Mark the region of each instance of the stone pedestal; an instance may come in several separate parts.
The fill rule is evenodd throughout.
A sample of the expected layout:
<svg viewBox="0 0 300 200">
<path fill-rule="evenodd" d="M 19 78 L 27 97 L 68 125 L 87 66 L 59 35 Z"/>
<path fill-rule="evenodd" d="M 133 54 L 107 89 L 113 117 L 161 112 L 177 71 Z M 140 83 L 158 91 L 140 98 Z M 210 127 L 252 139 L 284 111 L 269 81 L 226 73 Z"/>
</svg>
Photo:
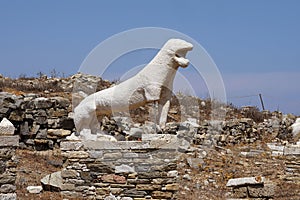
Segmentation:
<svg viewBox="0 0 300 200">
<path fill-rule="evenodd" d="M 170 136 L 167 140 L 160 138 L 150 138 L 154 140 L 151 140 L 138 142 L 134 141 L 110 142 L 112 141 L 69 141 L 61 142 L 61 147 L 62 153 L 65 158 L 65 166 L 61 173 L 63 181 L 61 192 L 65 198 L 81 198 L 79 197 L 90 198 L 103 199 L 111 194 L 117 197 L 133 199 L 137 198 L 142 199 L 176 199 L 175 193 L 178 191 L 176 157 L 179 155 L 176 148 L 177 147 L 175 138 Z"/>
</svg>

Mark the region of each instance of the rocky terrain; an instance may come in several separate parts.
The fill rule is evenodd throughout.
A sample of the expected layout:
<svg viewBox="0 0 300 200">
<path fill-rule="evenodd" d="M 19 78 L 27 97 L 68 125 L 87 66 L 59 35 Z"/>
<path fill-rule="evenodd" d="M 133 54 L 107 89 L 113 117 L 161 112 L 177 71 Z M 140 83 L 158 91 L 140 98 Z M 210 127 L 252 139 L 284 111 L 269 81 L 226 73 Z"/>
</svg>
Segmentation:
<svg viewBox="0 0 300 200">
<path fill-rule="evenodd" d="M 109 87 L 114 84 L 97 77 L 80 74 L 67 78 L 49 78 L 45 77 L 13 79 L 0 76 L 0 121 L 5 120 L 0 127 L 0 133 L 3 137 L 0 150 L 0 191 L 2 199 L 14 198 L 14 194 L 20 199 L 87 199 L 182 199 L 300 199 L 300 148 L 299 137 L 292 133 L 292 127 L 298 116 L 279 112 L 261 111 L 254 107 L 237 108 L 231 105 L 220 105 L 220 108 L 226 111 L 226 117 L 221 120 L 211 119 L 211 99 L 204 100 L 179 94 L 173 97 L 166 127 L 161 129 L 151 122 L 154 105 L 146 105 L 130 112 L 130 116 L 120 114 L 116 116 L 98 116 L 103 133 L 114 137 L 115 139 L 109 148 L 94 148 L 76 141 L 76 131 L 72 116 L 72 107 L 77 105 L 86 95 Z M 45 182 L 45 176 L 61 170 L 61 185 L 50 184 L 50 177 Z M 121 155 L 117 148 L 112 148 L 116 143 L 124 145 Z M 7 146 L 6 139 L 13 145 Z M 175 145 L 163 146 L 169 142 Z M 128 141 L 131 146 L 126 150 Z M 188 105 L 195 105 L 199 105 L 195 108 Z M 107 168 L 103 170 L 103 162 Z M 16 146 L 16 136 L 19 142 Z M 117 171 L 122 166 L 122 171 Z M 164 157 L 160 157 L 163 151 Z M 163 147 L 157 145 L 161 143 Z M 77 163 L 81 163 L 80 168 Z"/>
</svg>

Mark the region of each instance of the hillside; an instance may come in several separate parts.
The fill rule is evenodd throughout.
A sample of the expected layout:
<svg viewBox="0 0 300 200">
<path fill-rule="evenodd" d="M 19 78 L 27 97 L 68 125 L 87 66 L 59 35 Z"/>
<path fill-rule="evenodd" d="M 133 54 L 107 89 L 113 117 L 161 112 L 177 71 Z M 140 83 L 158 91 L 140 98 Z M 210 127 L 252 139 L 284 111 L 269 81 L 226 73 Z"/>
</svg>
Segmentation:
<svg viewBox="0 0 300 200">
<path fill-rule="evenodd" d="M 239 108 L 232 105 L 219 104 L 219 108 L 226 112 L 226 116 L 221 120 L 217 120 L 212 117 L 212 103 L 216 103 L 209 99 L 201 99 L 181 94 L 174 94 L 171 103 L 171 108 L 168 114 L 168 122 L 165 128 L 159 129 L 153 122 L 155 104 L 150 104 L 130 111 L 130 116 L 120 112 L 117 116 L 97 116 L 103 133 L 112 136 L 120 142 L 130 141 L 135 142 L 143 142 L 148 135 L 168 135 L 181 141 L 188 142 L 188 145 L 178 145 L 180 153 L 176 160 L 177 165 L 172 171 L 179 173 L 174 177 L 178 184 L 177 193 L 173 195 L 170 183 L 163 183 L 164 176 L 158 178 L 160 183 L 135 183 L 140 189 L 138 194 L 145 193 L 144 197 L 128 195 L 128 198 L 139 199 L 217 199 L 243 198 L 270 199 L 300 199 L 300 148 L 299 137 L 293 135 L 291 126 L 296 120 L 297 116 L 280 112 L 260 111 L 255 107 L 245 107 Z M 82 199 L 79 194 L 83 193 L 91 198 L 95 194 L 95 199 L 103 199 L 110 193 L 125 200 L 123 193 L 127 191 L 123 186 L 110 184 L 108 190 L 103 193 L 102 186 L 96 186 L 96 191 L 76 191 L 76 189 L 67 189 L 60 193 L 52 188 L 39 194 L 31 194 L 26 190 L 27 186 L 41 185 L 40 180 L 48 174 L 58 171 L 67 166 L 71 162 L 92 162 L 75 158 L 66 157 L 61 146 L 72 133 L 76 132 L 72 117 L 72 109 L 87 95 L 112 86 L 118 83 L 111 83 L 98 77 L 80 74 L 76 74 L 67 78 L 48 78 L 44 76 L 37 78 L 25 78 L 13 79 L 0 76 L 0 121 L 5 118 L 12 122 L 15 128 L 14 134 L 19 136 L 19 144 L 15 154 L 19 163 L 15 166 L 16 180 L 16 192 L 19 199 L 64 199 L 63 194 L 68 194 L 70 199 Z M 251 185 L 244 184 L 231 187 L 225 186 L 231 178 L 264 177 L 263 185 Z M 4 187 L 0 177 L 1 193 L 12 193 Z M 125 174 L 127 182 L 132 179 L 129 174 Z M 161 189 L 152 186 L 159 185 Z"/>
</svg>

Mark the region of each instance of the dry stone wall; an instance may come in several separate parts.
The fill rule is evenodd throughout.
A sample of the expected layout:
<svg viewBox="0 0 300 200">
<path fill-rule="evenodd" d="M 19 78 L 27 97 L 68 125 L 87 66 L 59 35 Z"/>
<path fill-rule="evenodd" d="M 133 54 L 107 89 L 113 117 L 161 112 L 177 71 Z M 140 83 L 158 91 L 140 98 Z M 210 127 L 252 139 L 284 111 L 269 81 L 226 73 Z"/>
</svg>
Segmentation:
<svg viewBox="0 0 300 200">
<path fill-rule="evenodd" d="M 55 145 L 58 147 L 61 139 L 71 134 L 74 129 L 74 124 L 73 119 L 68 116 L 71 110 L 70 100 L 62 97 L 55 97 L 47 98 L 34 94 L 28 94 L 21 96 L 19 96 L 7 93 L 0 93 L 0 120 L 6 118 L 11 121 L 16 129 L 15 134 L 20 136 L 20 147 L 29 149 L 42 150 L 53 149 Z"/>
<path fill-rule="evenodd" d="M 124 199 L 131 199 L 135 198 L 146 199 L 175 199 L 178 188 L 177 177 L 178 177 L 177 166 L 177 159 L 178 153 L 176 147 L 178 146 L 173 142 L 178 139 L 173 137 L 167 146 L 167 140 L 161 138 L 147 141 L 135 142 L 137 141 L 121 141 L 117 142 L 101 141 L 88 141 L 84 142 L 76 141 L 65 141 L 61 143 L 62 154 L 65 158 L 65 164 L 64 168 L 61 172 L 62 182 L 60 189 L 65 197 L 76 198 L 105 199 L 111 195 Z M 160 142 L 163 146 L 157 146 Z"/>
<path fill-rule="evenodd" d="M 16 169 L 18 162 L 17 163 L 16 153 L 16 149 L 19 145 L 19 136 L 5 135 L 0 135 L 0 199 L 3 200 L 15 200 L 17 195 L 16 194 L 16 188 L 15 184 L 16 178 Z"/>
</svg>

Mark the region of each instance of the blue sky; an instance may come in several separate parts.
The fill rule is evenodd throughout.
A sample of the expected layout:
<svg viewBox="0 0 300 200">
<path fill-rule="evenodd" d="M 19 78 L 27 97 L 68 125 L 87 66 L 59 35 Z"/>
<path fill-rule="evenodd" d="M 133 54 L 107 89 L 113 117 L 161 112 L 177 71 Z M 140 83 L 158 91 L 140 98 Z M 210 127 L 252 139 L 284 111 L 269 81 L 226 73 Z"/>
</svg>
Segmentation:
<svg viewBox="0 0 300 200">
<path fill-rule="evenodd" d="M 239 106 L 248 104 L 260 106 L 258 99 L 255 95 L 262 92 L 267 109 L 274 110 L 278 109 L 300 115 L 300 86 L 299 82 L 300 72 L 300 1 L 294 0 L 285 1 L 273 0 L 255 0 L 241 1 L 235 0 L 221 1 L 187 1 L 167 0 L 137 1 L 133 0 L 125 1 L 90 1 L 67 0 L 61 1 L 32 1 L 0 0 L 0 73 L 6 76 L 17 77 L 21 74 L 31 76 L 40 71 L 48 74 L 53 69 L 64 74 L 69 75 L 76 73 L 80 65 L 89 52 L 102 41 L 115 34 L 129 29 L 141 27 L 162 27 L 177 30 L 191 37 L 204 47 L 216 63 L 223 77 L 229 101 Z M 117 69 L 106 78 L 115 80 L 121 76 Z M 154 53 L 143 54 L 144 60 L 150 60 Z M 130 59 L 121 64 L 130 66 Z M 205 89 L 198 94 L 205 97 Z"/>
</svg>

